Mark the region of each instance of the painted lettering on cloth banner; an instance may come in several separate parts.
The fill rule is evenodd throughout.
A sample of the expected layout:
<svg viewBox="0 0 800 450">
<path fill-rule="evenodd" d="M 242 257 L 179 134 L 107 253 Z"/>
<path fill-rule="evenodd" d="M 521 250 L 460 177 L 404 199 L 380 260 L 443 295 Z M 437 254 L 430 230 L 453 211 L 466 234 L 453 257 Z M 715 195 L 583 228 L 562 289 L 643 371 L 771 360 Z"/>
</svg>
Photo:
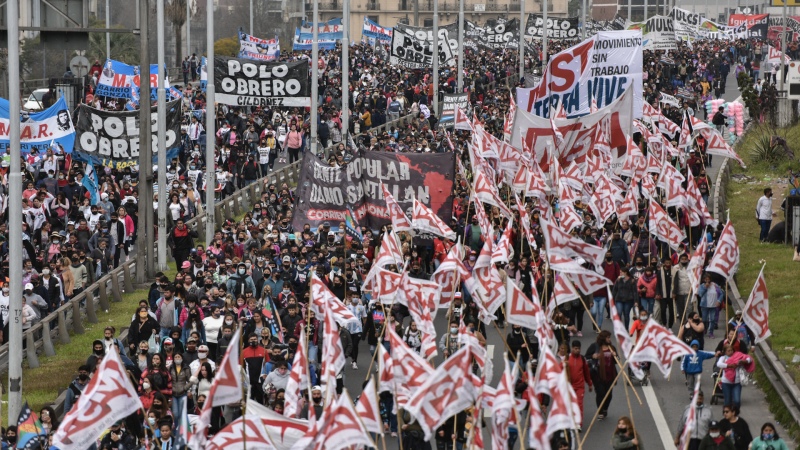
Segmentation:
<svg viewBox="0 0 800 450">
<path fill-rule="evenodd" d="M 390 57 L 390 63 L 412 69 L 428 68 L 432 66 L 434 54 L 434 46 L 433 31 L 431 27 L 412 27 L 398 24 L 393 33 Z M 456 33 L 451 30 L 452 26 L 445 26 L 438 29 L 439 41 L 438 56 L 440 65 L 455 64 L 455 59 L 459 46 Z"/>
<path fill-rule="evenodd" d="M 690 38 L 697 38 L 698 29 L 703 20 L 703 16 L 685 9 L 674 7 L 670 13 L 670 17 L 672 18 L 676 39 L 683 40 L 687 40 Z"/>
<path fill-rule="evenodd" d="M 117 112 L 98 110 L 81 103 L 76 110 L 76 139 L 73 159 L 91 162 L 96 166 L 100 165 L 115 168 L 127 167 L 138 163 L 140 143 L 139 136 L 139 111 L 129 111 Z M 166 138 L 167 160 L 177 156 L 180 146 L 181 104 L 179 99 L 166 104 Z M 151 121 L 153 163 L 156 163 L 159 149 L 157 136 L 158 118 L 156 107 L 152 106 Z"/>
<path fill-rule="evenodd" d="M 217 102 L 229 105 L 248 106 L 278 106 L 299 107 L 310 106 L 310 80 L 307 61 L 291 62 L 279 62 L 253 61 L 235 58 L 215 57 L 214 78 L 217 89 L 215 98 Z"/>
<path fill-rule="evenodd" d="M 643 35 L 643 47 L 647 50 L 668 50 L 677 49 L 676 36 L 674 29 L 674 22 L 672 18 L 664 16 L 653 16 L 645 22 L 633 23 L 628 26 L 628 30 L 641 30 Z"/>
<path fill-rule="evenodd" d="M 463 111 L 467 112 L 469 107 L 469 101 L 468 94 L 464 93 L 465 94 L 445 94 L 441 103 L 439 118 L 440 116 L 439 124 L 448 124 L 454 122 L 456 108 L 460 107 Z"/>
<path fill-rule="evenodd" d="M 364 16 L 364 21 L 362 31 L 362 36 L 366 37 L 370 37 L 378 40 L 387 42 L 391 41 L 393 33 L 393 29 L 391 28 L 384 27 L 372 21 L 368 18 Z"/>
<path fill-rule="evenodd" d="M 140 84 L 140 67 L 130 65 L 110 59 L 105 61 L 94 95 L 116 98 L 125 98 L 138 100 L 138 92 Z M 151 64 L 150 71 L 151 98 L 157 98 L 158 76 L 158 64 Z M 169 88 L 168 83 L 165 82 L 165 88 Z"/>
<path fill-rule="evenodd" d="M 22 118 L 20 133 L 20 148 L 22 153 L 29 153 L 33 150 L 43 151 L 50 147 L 54 142 L 60 145 L 66 153 L 72 153 L 75 139 L 75 131 L 66 102 L 62 96 L 50 107 L 42 112 L 32 113 Z M 4 153 L 10 146 L 9 132 L 9 121 L 10 115 L 8 101 L 0 98 L 0 151 Z"/>
<path fill-rule="evenodd" d="M 313 227 L 326 221 L 340 221 L 344 219 L 348 206 L 352 208 L 360 225 L 376 229 L 391 223 L 380 183 L 385 185 L 410 218 L 415 198 L 429 207 L 445 222 L 449 222 L 452 212 L 452 190 L 455 174 L 455 156 L 451 153 L 426 154 L 374 152 L 368 151 L 360 154 L 344 167 L 332 167 L 315 158 L 304 158 L 297 193 L 299 199 L 296 208 L 293 225 L 302 228 L 306 222 Z"/>
<path fill-rule="evenodd" d="M 641 30 L 603 31 L 576 45 L 554 55 L 550 60 L 541 82 L 532 88 L 517 88 L 517 102 L 518 108 L 538 116 L 548 118 L 551 110 L 561 103 L 569 119 L 590 114 L 593 100 L 600 109 L 611 104 L 625 92 L 628 86 L 633 86 L 633 119 L 642 117 L 643 100 L 642 71 L 642 54 L 643 40 Z"/>
<path fill-rule="evenodd" d="M 240 31 L 239 32 L 240 48 L 238 57 L 247 59 L 268 61 L 277 59 L 280 55 L 280 43 L 278 37 L 269 40 L 258 38 Z"/>
<path fill-rule="evenodd" d="M 729 17 L 728 25 L 735 27 L 745 25 L 746 29 L 746 38 L 762 39 L 763 40 L 767 39 L 768 35 L 769 22 L 770 14 L 752 14 L 748 15 L 742 14 L 731 14 Z"/>
<path fill-rule="evenodd" d="M 544 17 L 540 14 L 530 14 L 527 21 L 525 34 L 539 40 L 543 37 L 546 29 L 548 39 L 576 39 L 580 38 L 579 18 L 575 17 L 562 18 L 552 17 L 548 17 L 545 25 Z"/>
</svg>

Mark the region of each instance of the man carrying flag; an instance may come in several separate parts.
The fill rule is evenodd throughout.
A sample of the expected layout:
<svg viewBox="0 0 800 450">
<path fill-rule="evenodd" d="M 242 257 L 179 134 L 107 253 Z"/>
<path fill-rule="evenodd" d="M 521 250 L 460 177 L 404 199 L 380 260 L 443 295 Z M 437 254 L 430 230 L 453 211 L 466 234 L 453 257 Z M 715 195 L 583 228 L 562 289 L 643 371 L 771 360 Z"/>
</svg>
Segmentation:
<svg viewBox="0 0 800 450">
<path fill-rule="evenodd" d="M 40 420 L 36 413 L 31 410 L 26 402 L 21 410 L 18 418 L 17 433 L 17 442 L 16 449 L 22 449 L 33 450 L 41 448 L 42 449 L 46 448 L 47 433 L 43 428 Z"/>
</svg>

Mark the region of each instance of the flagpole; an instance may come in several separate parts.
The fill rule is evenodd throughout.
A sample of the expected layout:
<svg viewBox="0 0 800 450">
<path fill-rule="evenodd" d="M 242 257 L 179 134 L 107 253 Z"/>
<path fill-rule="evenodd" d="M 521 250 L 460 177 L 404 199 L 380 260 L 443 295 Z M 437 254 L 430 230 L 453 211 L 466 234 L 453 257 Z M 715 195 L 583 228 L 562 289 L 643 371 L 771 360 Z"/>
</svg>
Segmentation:
<svg viewBox="0 0 800 450">
<path fill-rule="evenodd" d="M 439 115 L 438 108 L 439 68 L 439 39 L 438 32 L 439 28 L 438 21 L 438 0 L 433 0 L 433 5 L 434 9 L 433 16 L 433 47 L 434 47 L 432 64 L 433 63 L 432 71 L 433 83 L 433 93 L 432 104 L 433 108 L 432 113 L 438 116 Z M 463 44 L 462 46 L 461 53 L 463 53 Z M 450 44 L 445 41 L 446 46 Z"/>
<path fill-rule="evenodd" d="M 342 105 L 340 117 L 341 123 L 341 130 L 346 148 L 348 144 L 347 137 L 349 131 L 349 117 L 350 113 L 349 106 L 349 69 L 349 62 L 350 14 L 350 0 L 343 0 L 343 30 L 341 72 Z"/>
<path fill-rule="evenodd" d="M 317 155 L 318 121 L 318 109 L 319 55 L 319 47 L 318 43 L 319 35 L 318 25 L 319 15 L 319 0 L 313 0 L 312 49 L 311 61 L 312 77 L 310 112 L 310 132 L 311 136 L 310 143 L 310 150 L 312 155 Z"/>
<path fill-rule="evenodd" d="M 457 83 L 458 93 L 460 94 L 464 92 L 463 83 L 463 72 L 464 56 L 465 50 L 463 45 L 460 46 L 457 64 Z M 463 43 L 464 39 L 464 26 L 465 28 L 464 19 L 464 0 L 459 0 L 459 19 L 458 39 L 459 43 Z"/>
</svg>

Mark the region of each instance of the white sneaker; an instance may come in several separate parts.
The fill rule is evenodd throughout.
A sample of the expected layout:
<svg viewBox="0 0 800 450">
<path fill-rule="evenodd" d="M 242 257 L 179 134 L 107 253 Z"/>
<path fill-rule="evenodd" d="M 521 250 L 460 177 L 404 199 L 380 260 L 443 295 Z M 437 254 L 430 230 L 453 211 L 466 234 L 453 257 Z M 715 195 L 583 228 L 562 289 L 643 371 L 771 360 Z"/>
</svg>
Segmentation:
<svg viewBox="0 0 800 450">
<path fill-rule="evenodd" d="M 356 362 L 354 360 L 352 363 L 352 369 L 354 370 L 358 370 L 358 366 Z"/>
</svg>

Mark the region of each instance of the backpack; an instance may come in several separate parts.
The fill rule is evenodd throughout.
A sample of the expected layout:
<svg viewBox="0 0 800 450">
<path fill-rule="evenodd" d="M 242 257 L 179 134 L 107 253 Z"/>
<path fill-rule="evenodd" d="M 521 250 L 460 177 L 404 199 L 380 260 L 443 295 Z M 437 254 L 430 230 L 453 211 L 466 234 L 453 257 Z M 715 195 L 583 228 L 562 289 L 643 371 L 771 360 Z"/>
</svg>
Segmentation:
<svg viewBox="0 0 800 450">
<path fill-rule="evenodd" d="M 720 126 L 725 124 L 725 120 L 724 116 L 721 112 L 717 112 L 714 116 L 711 122 L 715 125 Z"/>
</svg>

